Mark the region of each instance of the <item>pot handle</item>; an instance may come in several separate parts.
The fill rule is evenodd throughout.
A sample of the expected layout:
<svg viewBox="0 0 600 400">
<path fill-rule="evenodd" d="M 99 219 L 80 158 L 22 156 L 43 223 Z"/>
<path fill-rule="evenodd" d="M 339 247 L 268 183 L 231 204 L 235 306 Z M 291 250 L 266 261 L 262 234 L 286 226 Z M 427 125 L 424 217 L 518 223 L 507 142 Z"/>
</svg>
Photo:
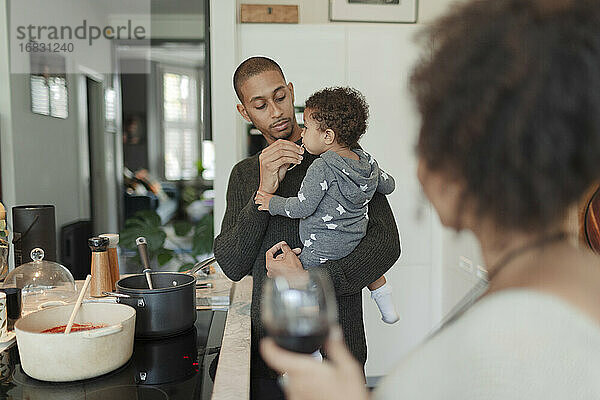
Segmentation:
<svg viewBox="0 0 600 400">
<path fill-rule="evenodd" d="M 52 301 L 48 301 L 38 305 L 38 310 L 42 310 L 48 308 L 56 306 L 59 306 L 68 304 L 69 303 L 62 301 L 58 300 L 54 300 Z"/>
<path fill-rule="evenodd" d="M 143 297 L 136 297 L 120 293 L 112 292 L 108 292 L 104 291 L 103 294 L 116 297 L 116 301 L 133 307 L 142 308 L 146 306 L 145 301 Z M 130 301 L 126 301 L 126 299 Z"/>
<path fill-rule="evenodd" d="M 112 296 L 118 298 L 130 298 L 131 296 L 124 294 L 115 292 L 103 291 L 102 294 L 106 296 Z"/>
<path fill-rule="evenodd" d="M 95 338 L 114 334 L 122 331 L 124 327 L 120 324 L 116 325 L 110 326 L 109 327 L 85 331 L 82 336 L 83 337 L 87 339 L 91 339 Z"/>
</svg>

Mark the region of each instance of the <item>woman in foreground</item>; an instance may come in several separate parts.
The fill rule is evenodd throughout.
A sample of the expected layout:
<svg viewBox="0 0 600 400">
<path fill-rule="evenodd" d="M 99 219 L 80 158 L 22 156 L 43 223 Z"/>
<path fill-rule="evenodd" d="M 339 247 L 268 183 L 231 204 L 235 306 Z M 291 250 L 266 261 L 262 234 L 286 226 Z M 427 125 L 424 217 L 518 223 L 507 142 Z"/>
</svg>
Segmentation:
<svg viewBox="0 0 600 400">
<path fill-rule="evenodd" d="M 418 175 L 424 190 L 446 227 L 472 230 L 480 242 L 489 280 L 487 290 L 474 304 L 454 318 L 398 364 L 375 391 L 376 399 L 600 399 L 600 265 L 598 257 L 573 245 L 565 226 L 566 214 L 588 187 L 600 179 L 600 1 L 592 0 L 478 0 L 459 6 L 426 30 L 425 43 L 434 47 L 430 58 L 421 61 L 410 80 L 423 121 L 417 147 L 419 159 Z M 287 374 L 285 389 L 289 399 L 367 399 L 362 372 L 346 349 L 339 334 L 332 334 L 326 347 L 329 359 L 320 364 L 306 356 L 285 351 L 266 338 L 261 345 L 262 356 L 274 369 Z"/>
</svg>

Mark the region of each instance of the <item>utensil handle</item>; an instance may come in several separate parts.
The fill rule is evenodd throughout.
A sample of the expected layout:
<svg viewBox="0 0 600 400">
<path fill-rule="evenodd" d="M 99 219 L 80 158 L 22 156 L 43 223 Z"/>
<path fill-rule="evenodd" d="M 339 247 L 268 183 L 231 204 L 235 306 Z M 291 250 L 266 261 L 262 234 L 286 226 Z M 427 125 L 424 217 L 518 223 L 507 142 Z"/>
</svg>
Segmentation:
<svg viewBox="0 0 600 400">
<path fill-rule="evenodd" d="M 187 273 L 191 275 L 194 275 L 197 271 L 207 267 L 216 262 L 216 257 L 212 257 L 210 258 L 200 262 L 196 263 L 193 268 L 186 272 Z"/>
<path fill-rule="evenodd" d="M 92 275 L 88 274 L 79 295 L 74 307 L 67 325 L 65 329 L 65 334 L 69 334 L 71 331 L 77 312 L 78 312 L 83 300 L 83 298 L 91 280 L 91 276 Z"/>
<path fill-rule="evenodd" d="M 139 237 L 136 239 L 136 243 L 144 268 L 143 273 L 145 273 L 147 282 L 149 289 L 153 289 L 153 287 L 150 275 L 150 267 L 149 258 L 147 250 L 147 242 L 145 237 Z"/>
<path fill-rule="evenodd" d="M 147 242 L 145 238 L 146 237 L 139 237 L 136 239 L 136 243 L 144 269 L 150 269 L 150 265 L 149 258 L 147 250 Z"/>
<path fill-rule="evenodd" d="M 143 273 L 145 274 L 146 279 L 149 289 L 153 289 L 153 287 L 150 274 L 151 270 L 149 269 L 144 269 Z"/>
</svg>

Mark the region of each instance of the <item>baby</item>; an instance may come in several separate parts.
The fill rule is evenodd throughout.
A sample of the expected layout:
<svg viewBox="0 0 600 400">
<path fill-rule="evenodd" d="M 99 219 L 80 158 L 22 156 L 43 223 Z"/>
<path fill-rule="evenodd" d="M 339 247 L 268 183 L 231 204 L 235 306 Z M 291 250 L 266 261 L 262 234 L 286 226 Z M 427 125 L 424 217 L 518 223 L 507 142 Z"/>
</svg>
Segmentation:
<svg viewBox="0 0 600 400">
<path fill-rule="evenodd" d="M 268 210 L 271 215 L 280 215 L 300 219 L 299 232 L 303 248 L 298 258 L 306 269 L 332 260 L 338 260 L 351 253 L 366 234 L 368 222 L 368 204 L 376 191 L 386 195 L 395 190 L 394 178 L 381 170 L 374 158 L 359 148 L 358 140 L 366 131 L 368 115 L 368 106 L 362 94 L 355 89 L 337 87 L 324 89 L 313 94 L 306 102 L 304 114 L 303 146 L 309 153 L 320 156 L 309 167 L 296 197 L 286 198 L 258 191 L 255 200 L 261 210 Z M 399 320 L 393 304 L 391 288 L 383 275 L 368 286 L 385 322 L 391 324 Z"/>
</svg>

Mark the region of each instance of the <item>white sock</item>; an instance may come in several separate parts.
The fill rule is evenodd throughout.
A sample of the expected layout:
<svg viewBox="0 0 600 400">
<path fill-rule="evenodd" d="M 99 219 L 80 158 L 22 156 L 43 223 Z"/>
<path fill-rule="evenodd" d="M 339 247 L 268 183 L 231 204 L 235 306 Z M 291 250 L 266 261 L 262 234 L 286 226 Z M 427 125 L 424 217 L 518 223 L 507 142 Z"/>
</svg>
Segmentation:
<svg viewBox="0 0 600 400">
<path fill-rule="evenodd" d="M 323 360 L 323 357 L 319 349 L 311 354 L 311 358 L 312 357 L 316 360 L 320 362 L 324 361 Z"/>
<path fill-rule="evenodd" d="M 383 321 L 389 324 L 392 324 L 398 321 L 399 317 L 396 311 L 393 303 L 392 294 L 392 289 L 390 284 L 386 283 L 376 290 L 371 291 L 371 297 L 376 303 L 381 313 Z"/>
</svg>

